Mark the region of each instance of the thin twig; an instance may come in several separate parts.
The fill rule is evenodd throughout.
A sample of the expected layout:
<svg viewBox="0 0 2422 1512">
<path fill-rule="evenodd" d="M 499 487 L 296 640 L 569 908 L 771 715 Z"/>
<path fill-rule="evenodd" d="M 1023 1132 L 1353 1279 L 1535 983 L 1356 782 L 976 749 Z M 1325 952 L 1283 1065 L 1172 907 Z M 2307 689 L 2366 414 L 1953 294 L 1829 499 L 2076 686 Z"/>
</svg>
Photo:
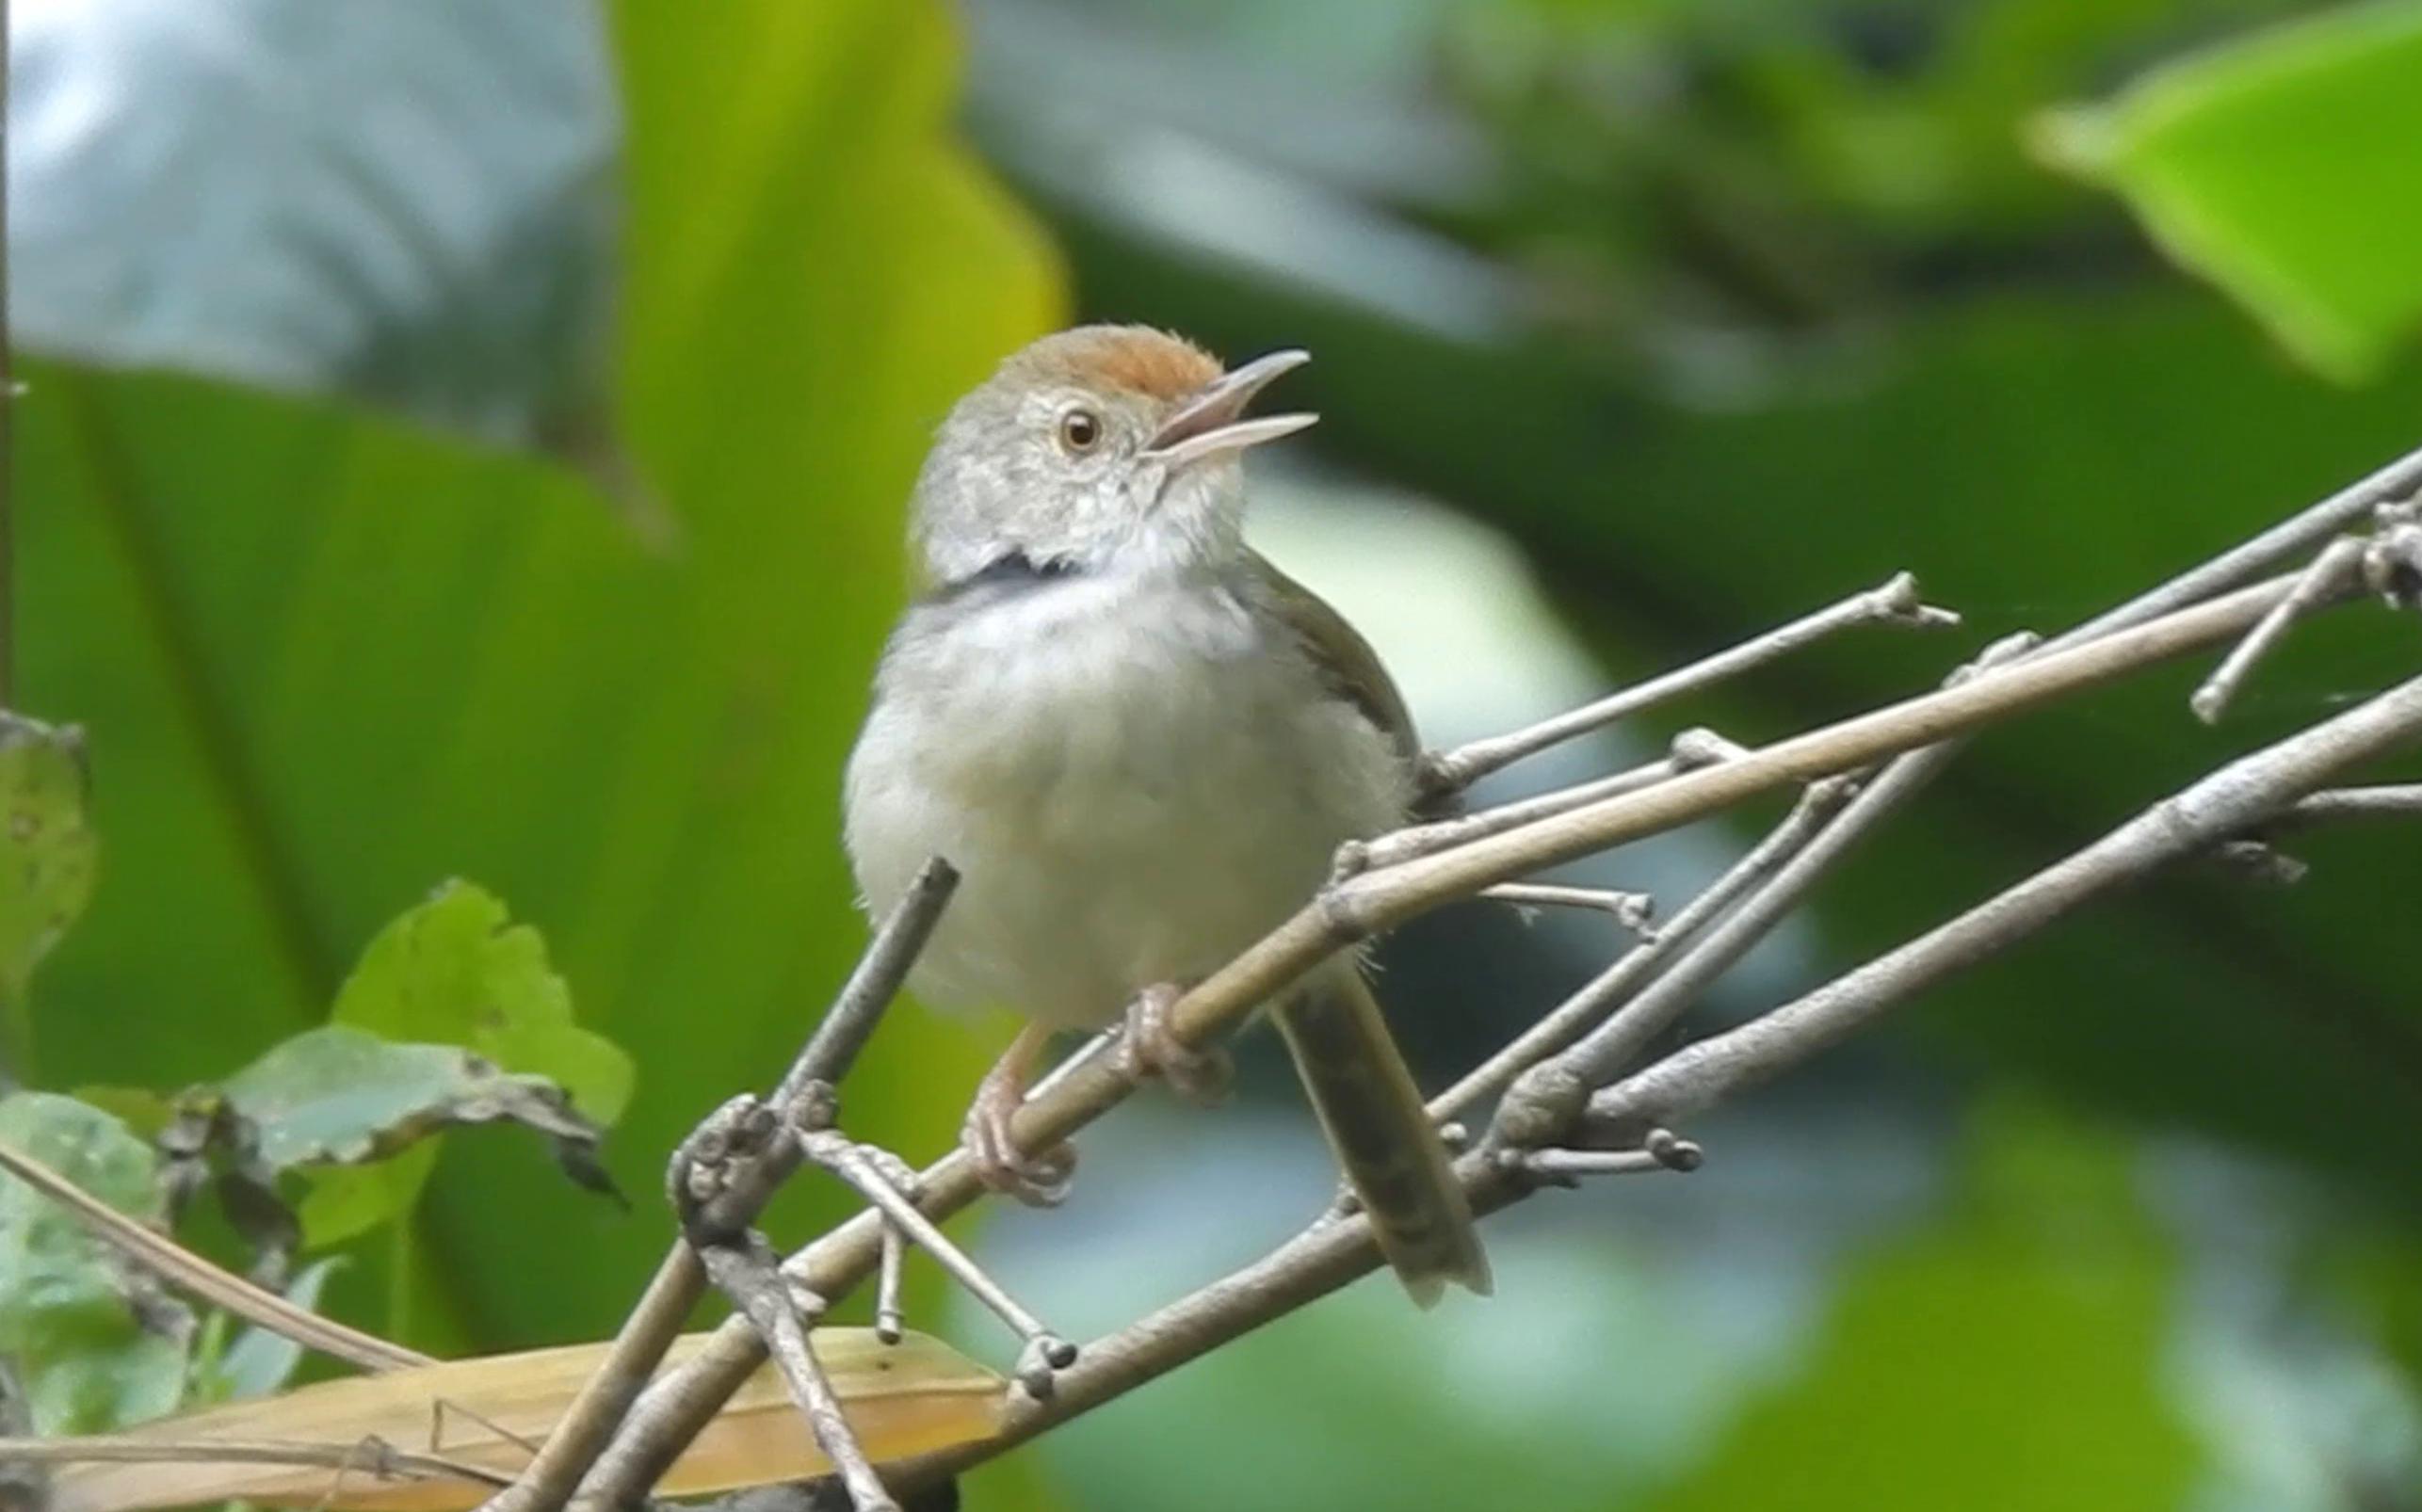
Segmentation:
<svg viewBox="0 0 2422 1512">
<path fill-rule="evenodd" d="M 2360 524 L 2379 505 L 2401 500 L 2422 487 L 2422 447 L 2417 447 L 2239 545 L 2129 600 L 2049 642 L 2046 651 L 2061 651 L 2123 629 L 2130 629 L 2211 598 L 2313 551 L 2329 539 Z"/>
<path fill-rule="evenodd" d="M 369 1371 L 382 1372 L 435 1363 L 433 1358 L 313 1312 L 223 1268 L 104 1203 L 38 1160 L 0 1143 L 0 1167 L 67 1209 L 93 1236 L 170 1284 L 289 1340 Z"/>
<path fill-rule="evenodd" d="M 483 1512 L 559 1512 L 616 1434 L 704 1292 L 707 1279 L 689 1243 L 678 1239 L 669 1249 L 607 1353 L 519 1478 L 486 1504 Z M 957 887 L 958 873 L 937 857 L 928 861 L 883 921 L 828 1010 L 778 1086 L 782 1107 L 790 1107 L 814 1084 L 832 1085 L 848 1068 L 910 972 Z M 745 1229 L 771 1195 L 775 1182 L 752 1181 L 746 1191 L 729 1195 L 715 1219 Z M 795 1141 L 783 1141 L 792 1169 L 799 1159 Z M 769 1154 L 754 1164 L 761 1170 L 778 1158 Z"/>
<path fill-rule="evenodd" d="M 1333 871 L 1340 877 L 1397 864 L 1574 811 L 1597 801 L 1645 789 L 1704 763 L 1683 753 L 1678 739 L 1675 749 L 1668 756 L 1619 773 L 1443 819 L 1403 827 L 1370 839 L 1348 842 L 1339 848 Z M 1692 747 L 1694 752 L 1711 749 L 1703 743 Z"/>
<path fill-rule="evenodd" d="M 1590 1099 L 1590 1118 L 1618 1128 L 1643 1121 L 1661 1123 L 1697 1112 L 1718 1098 L 1826 1047 L 1889 1008 L 2102 895 L 2254 827 L 2352 765 L 2422 739 L 2422 678 L 2416 678 L 2279 744 L 2232 763 L 2136 817 L 2107 836 L 1928 933 L 1736 1029 L 1697 1042 Z"/>
<path fill-rule="evenodd" d="M 1958 614 L 1923 603 L 1913 576 L 1903 571 L 1884 584 L 1702 660 L 1521 730 L 1472 742 L 1424 760 L 1424 787 L 1430 792 L 1455 791 L 1511 763 L 1621 720 L 1662 701 L 1712 685 L 1782 657 L 1849 626 L 1882 623 L 1931 628 L 1957 626 Z"/>
<path fill-rule="evenodd" d="M 1649 893 L 1548 884 L 1504 883 L 1483 890 L 1478 896 L 1489 900 L 1505 903 L 1526 911 L 1542 908 L 1565 908 L 1607 913 L 1625 929 L 1638 934 L 1649 933 L 1654 924 L 1655 899 Z"/>
<path fill-rule="evenodd" d="M 2264 828 L 2373 818 L 2422 818 L 2422 783 L 2403 783 L 2332 789 L 2313 794 L 2298 802 Z"/>
<path fill-rule="evenodd" d="M 55 1438 L 0 1438 L 0 1462 L 59 1464 L 111 1463 L 232 1463 L 325 1468 L 340 1472 L 366 1472 L 379 1478 L 438 1479 L 454 1478 L 501 1487 L 508 1477 L 487 1468 L 435 1455 L 402 1450 L 375 1438 L 353 1444 L 212 1439 L 179 1440 L 108 1435 L 88 1435 Z"/>
<path fill-rule="evenodd" d="M 1844 785 L 1831 780 L 1812 785 L 1774 828 L 1678 911 L 1671 921 L 1618 957 L 1614 962 L 1429 1103 L 1431 1118 L 1441 1121 L 1461 1118 L 1483 1101 L 1510 1087 L 1528 1070 L 1563 1049 L 1640 990 L 1677 951 L 1770 876 L 1816 835 L 1849 795 Z"/>
<path fill-rule="evenodd" d="M 1497 1153 L 1501 1165 L 1532 1180 L 1560 1184 L 1574 1184 L 1577 1179 L 1595 1176 L 1694 1171 L 1703 1164 L 1703 1152 L 1699 1144 L 1655 1129 L 1639 1148 L 1609 1150 L 1552 1148 L 1541 1150 L 1504 1149 Z"/>
<path fill-rule="evenodd" d="M 2327 544 L 2300 576 L 2293 589 L 2254 624 L 2189 699 L 2190 710 L 2205 724 L 2216 724 L 2253 667 L 2281 640 L 2293 623 L 2317 609 L 2361 588 L 2366 543 L 2358 537 L 2340 537 Z"/>
<path fill-rule="evenodd" d="M 1078 1350 L 1018 1302 L 993 1277 L 953 1243 L 846 1136 L 830 1130 L 806 1133 L 801 1139 L 807 1158 L 838 1177 L 869 1200 L 889 1226 L 933 1257 L 956 1281 L 1018 1335 L 1028 1358 L 1021 1359 L 1019 1378 L 1039 1394 L 1048 1391 L 1048 1372 L 1065 1368 L 1076 1359 Z M 1045 1373 L 1041 1380 L 1028 1378 L 1037 1365 Z"/>
<path fill-rule="evenodd" d="M 1255 1008 L 1341 949 L 1441 904 L 1643 835 L 1687 824 L 1775 787 L 1859 767 L 2010 718 L 2081 688 L 2097 684 L 2239 635 L 2289 589 L 2291 579 L 2281 577 L 2055 651 L 2049 649 L 2012 667 L 1758 749 L 1740 758 L 1459 848 L 1333 885 L 1280 926 L 1183 995 L 1170 1010 L 1171 1031 L 1181 1044 L 1204 1045 L 1233 1030 Z M 583 1482 L 582 1492 L 616 1504 L 651 1485 L 764 1356 L 750 1327 L 726 1324 L 689 1360 L 647 1389 L 628 1424 Z M 1090 1054 L 1031 1095 L 1017 1116 L 1012 1134 L 1022 1148 L 1049 1148 L 1124 1100 L 1133 1084 Z M 785 1263 L 785 1273 L 821 1295 L 834 1296 L 870 1273 L 880 1255 L 881 1218 L 866 1212 L 816 1239 Z M 937 1219 L 958 1211 L 983 1194 L 968 1160 L 955 1151 L 921 1172 L 919 1208 Z M 1074 1370 L 1066 1375 L 1091 1372 L 1090 1355 Z"/>
<path fill-rule="evenodd" d="M 1854 797 L 1718 924 L 1692 941 L 1671 967 L 1572 1047 L 1513 1086 L 1490 1134 L 1494 1142 L 1536 1145 L 1561 1134 L 1584 1089 L 1607 1084 L 1674 1024 L 1723 973 L 1765 939 L 1854 847 L 1935 779 L 1965 745 L 1964 741 L 1947 741 L 1897 757 L 1859 789 Z M 2000 640 L 1946 681 L 1953 685 L 2010 664 L 2036 649 L 2036 636 L 2022 634 Z"/>
<path fill-rule="evenodd" d="M 776 1255 L 753 1231 L 745 1242 L 714 1243 L 700 1249 L 702 1263 L 717 1288 L 724 1293 L 760 1335 L 815 1440 L 839 1474 L 857 1512 L 898 1512 L 898 1507 L 870 1463 L 812 1345 L 809 1323 L 780 1272 Z"/>
<path fill-rule="evenodd" d="M 886 1224 L 883 1230 L 881 1253 L 879 1265 L 875 1327 L 879 1337 L 886 1343 L 897 1343 L 904 1335 L 904 1311 L 902 1297 L 906 1239 L 897 1224 Z"/>
</svg>

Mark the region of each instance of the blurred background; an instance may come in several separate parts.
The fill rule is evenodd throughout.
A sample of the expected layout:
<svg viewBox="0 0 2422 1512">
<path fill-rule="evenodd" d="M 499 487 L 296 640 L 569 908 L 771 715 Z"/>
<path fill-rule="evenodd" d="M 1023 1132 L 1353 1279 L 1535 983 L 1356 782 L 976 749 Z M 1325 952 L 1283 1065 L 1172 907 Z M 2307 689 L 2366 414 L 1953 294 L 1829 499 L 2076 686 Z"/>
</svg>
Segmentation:
<svg viewBox="0 0 2422 1512">
<path fill-rule="evenodd" d="M 1687 724 L 1754 743 L 1923 687 L 2000 634 L 2064 629 L 2422 442 L 2422 5 L 2234 0 L 1059 0 L 319 4 L 317 0 L 18 0 L 9 8 L 8 284 L 24 395 L 14 409 L 19 710 L 87 731 L 100 885 L 8 1021 L 8 1069 L 37 1086 L 174 1088 L 218 1078 L 326 1015 L 366 941 L 448 877 L 476 880 L 540 933 L 580 1021 L 626 1052 L 636 1076 L 605 1150 L 634 1208 L 577 1191 L 523 1141 L 449 1135 L 431 1180 L 352 1224 L 314 1222 L 332 1311 L 443 1353 L 602 1337 L 621 1318 L 670 1231 L 654 1198 L 666 1150 L 710 1106 L 780 1067 L 864 941 L 836 835 L 836 786 L 882 634 L 904 596 L 899 507 L 935 420 L 1009 348 L 1079 318 L 1160 324 L 1235 359 L 1291 345 L 1316 355 L 1285 394 L 1323 424 L 1255 462 L 1256 539 L 1371 635 L 1436 744 L 1504 729 L 1910 571 L 1968 622 L 1949 635 L 1865 631 L 1491 782 L 1503 797 L 1645 760 Z M 1385 1279 L 1359 1285 L 970 1477 L 970 1508 L 2192 1508 L 2199 1512 L 2422 1508 L 2422 1025 L 2412 947 L 2422 844 L 2390 827 L 2312 836 L 2301 887 L 2184 874 L 2075 921 L 1694 1128 L 1707 1168 L 1543 1196 L 1491 1226 L 1499 1295 L 1415 1319 Z M 2414 664 L 2410 627 L 2359 611 L 2301 633 L 2215 732 L 2188 716 L 2186 667 L 1996 730 L 1726 984 L 1686 1037 L 1769 1006 L 2064 854 L 2230 754 L 2327 716 Z M 1146 1095 L 1092 1137 L 1069 1207 L 972 1220 L 979 1248 L 1063 1331 L 1101 1331 L 1255 1256 L 1316 1212 L 1333 1177 L 1280 1060 L 1250 1044 L 1239 1098 L 1208 1114 Z M 1468 1065 L 1622 947 L 1611 924 L 1466 906 L 1388 942 L 1382 989 L 1430 1086 Z M 943 1148 L 1008 1022 L 952 1023 L 904 1009 L 847 1088 L 849 1127 L 921 1159 Z M 1774 804 L 1574 869 L 1677 905 L 1778 813 Z M 1011 1343 L 927 1282 L 925 1321 L 998 1364 Z M 847 1205 L 803 1180 L 769 1228 L 794 1241 Z"/>
</svg>

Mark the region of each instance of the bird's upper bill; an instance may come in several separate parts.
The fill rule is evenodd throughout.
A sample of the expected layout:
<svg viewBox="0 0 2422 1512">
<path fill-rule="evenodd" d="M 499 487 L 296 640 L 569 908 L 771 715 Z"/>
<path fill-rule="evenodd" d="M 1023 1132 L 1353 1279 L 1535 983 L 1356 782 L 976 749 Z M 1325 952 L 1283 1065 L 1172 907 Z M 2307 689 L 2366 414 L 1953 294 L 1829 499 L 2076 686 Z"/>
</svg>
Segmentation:
<svg viewBox="0 0 2422 1512">
<path fill-rule="evenodd" d="M 1309 353 L 1292 348 L 1268 354 L 1213 379 L 1184 399 L 1164 418 L 1143 453 L 1173 467 L 1216 454 L 1234 452 L 1292 434 L 1316 423 L 1316 415 L 1298 411 L 1245 420 L 1242 413 L 1257 393 L 1274 378 L 1310 361 Z"/>
</svg>

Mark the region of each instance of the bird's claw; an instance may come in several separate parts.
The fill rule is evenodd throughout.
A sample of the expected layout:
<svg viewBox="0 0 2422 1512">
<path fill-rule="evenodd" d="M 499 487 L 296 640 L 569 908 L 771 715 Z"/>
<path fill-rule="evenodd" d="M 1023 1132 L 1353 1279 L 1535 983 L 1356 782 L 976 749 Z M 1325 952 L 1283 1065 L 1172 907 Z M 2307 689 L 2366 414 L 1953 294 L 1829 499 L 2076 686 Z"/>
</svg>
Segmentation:
<svg viewBox="0 0 2422 1512">
<path fill-rule="evenodd" d="M 983 1185 L 1031 1207 L 1058 1207 L 1067 1198 L 1075 1162 L 1074 1149 L 1063 1143 L 1031 1158 L 1018 1149 L 1010 1125 L 1023 1098 L 1019 1088 L 997 1085 L 988 1076 L 971 1107 L 961 1131 L 961 1144 L 974 1166 L 975 1174 Z"/>
<path fill-rule="evenodd" d="M 1198 1105 L 1214 1104 L 1225 1099 L 1234 1078 L 1234 1061 L 1223 1049 L 1194 1049 L 1176 1037 L 1169 1021 L 1169 1011 L 1182 995 L 1182 989 L 1172 984 L 1161 984 L 1143 989 L 1128 1007 L 1117 1048 L 1115 1065 L 1122 1074 L 1138 1081 L 1158 1076 L 1185 1100 Z"/>
</svg>

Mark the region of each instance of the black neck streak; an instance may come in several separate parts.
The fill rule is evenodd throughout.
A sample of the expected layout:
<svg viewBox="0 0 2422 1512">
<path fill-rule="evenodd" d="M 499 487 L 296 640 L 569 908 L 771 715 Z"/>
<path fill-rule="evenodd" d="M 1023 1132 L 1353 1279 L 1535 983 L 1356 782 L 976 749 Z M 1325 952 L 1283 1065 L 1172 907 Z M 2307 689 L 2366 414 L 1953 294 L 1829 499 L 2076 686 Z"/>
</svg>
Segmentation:
<svg viewBox="0 0 2422 1512">
<path fill-rule="evenodd" d="M 1021 551 L 1010 551 L 993 558 L 976 571 L 943 585 L 928 597 L 930 603 L 947 603 L 988 589 L 1000 594 L 1017 594 L 1080 575 L 1083 569 L 1074 562 L 1059 558 L 1035 558 Z"/>
</svg>

